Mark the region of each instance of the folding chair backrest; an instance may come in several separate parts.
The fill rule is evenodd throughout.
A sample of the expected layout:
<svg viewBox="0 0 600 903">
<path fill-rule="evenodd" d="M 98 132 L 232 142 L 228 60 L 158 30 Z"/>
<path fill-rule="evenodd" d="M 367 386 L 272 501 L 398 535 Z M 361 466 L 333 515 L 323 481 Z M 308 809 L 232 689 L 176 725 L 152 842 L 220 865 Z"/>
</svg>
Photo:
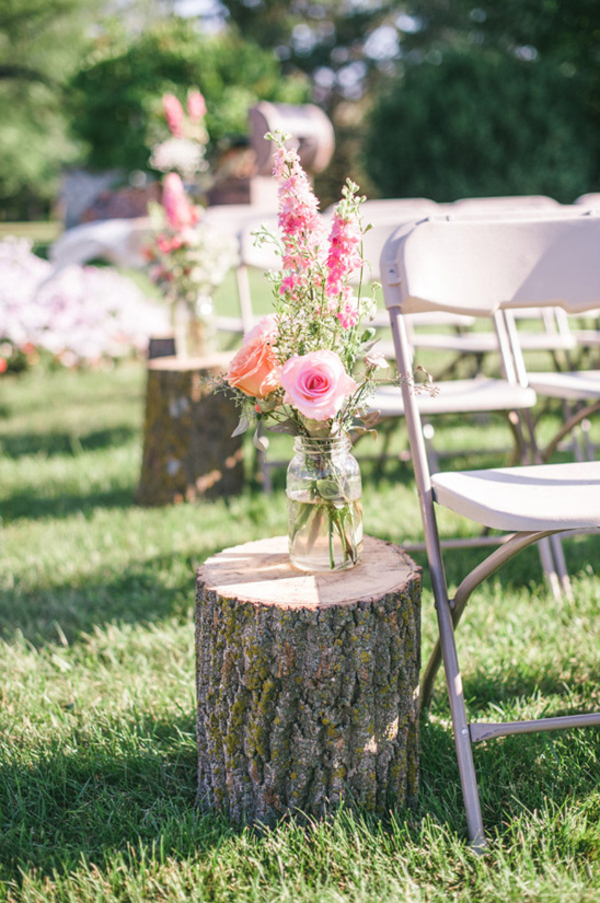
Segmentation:
<svg viewBox="0 0 600 903">
<path fill-rule="evenodd" d="M 593 207 L 597 208 L 600 207 L 600 193 L 587 193 L 577 198 L 574 202 L 575 205 L 580 205 L 588 207 Z"/>
<path fill-rule="evenodd" d="M 385 303 L 388 308 L 400 307 L 403 314 L 431 310 L 444 310 L 489 317 L 502 308 L 556 305 L 571 313 L 597 308 L 600 300 L 600 215 L 585 211 L 562 216 L 476 219 L 433 217 L 398 229 L 390 236 L 382 252 L 381 269 Z M 572 275 L 575 271 L 579 275 L 575 281 Z"/>
<path fill-rule="evenodd" d="M 520 196 L 506 196 L 463 198 L 454 202 L 451 206 L 463 211 L 476 211 L 486 209 L 491 211 L 508 210 L 523 208 L 533 208 L 548 209 L 560 206 L 559 202 L 553 198 L 541 195 L 522 195 Z"/>
<path fill-rule="evenodd" d="M 265 271 L 272 270 L 276 271 L 282 269 L 281 256 L 277 252 L 277 246 L 270 241 L 258 244 L 255 235 L 263 228 L 267 229 L 274 236 L 279 236 L 278 219 L 276 213 L 266 216 L 258 217 L 245 223 L 240 234 L 240 261 L 243 266 L 252 267 Z"/>
</svg>

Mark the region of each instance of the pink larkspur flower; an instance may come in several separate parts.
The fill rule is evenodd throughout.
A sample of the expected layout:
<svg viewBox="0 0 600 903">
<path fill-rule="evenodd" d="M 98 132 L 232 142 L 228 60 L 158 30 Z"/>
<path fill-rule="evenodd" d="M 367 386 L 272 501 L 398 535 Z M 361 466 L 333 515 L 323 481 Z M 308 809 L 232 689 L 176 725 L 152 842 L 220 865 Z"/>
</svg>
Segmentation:
<svg viewBox="0 0 600 903">
<path fill-rule="evenodd" d="M 313 420 L 324 421 L 335 417 L 342 407 L 345 401 L 358 387 L 357 383 L 347 374 L 340 358 L 335 352 L 328 350 L 319 350 L 300 356 L 293 356 L 281 367 L 280 382 L 286 393 L 283 401 L 292 405 L 304 416 Z"/>
<path fill-rule="evenodd" d="M 344 329 L 348 329 L 357 325 L 359 321 L 359 315 L 358 302 L 349 286 L 342 287 L 342 303 L 341 308 L 337 310 L 336 315 L 341 324 Z"/>
<path fill-rule="evenodd" d="M 205 100 L 200 91 L 196 89 L 193 89 L 188 92 L 187 101 L 187 111 L 192 122 L 200 122 L 205 115 L 207 110 Z"/>
<path fill-rule="evenodd" d="M 278 183 L 279 213 L 278 221 L 283 239 L 284 249 L 282 264 L 283 268 L 291 271 L 292 276 L 306 272 L 318 262 L 320 256 L 320 249 L 325 243 L 325 228 L 318 207 L 319 202 L 301 165 L 298 155 L 295 150 L 279 146 L 275 154 L 273 173 Z"/>
<path fill-rule="evenodd" d="M 336 212 L 330 234 L 330 246 L 327 260 L 328 274 L 326 288 L 326 293 L 330 298 L 339 295 L 345 283 L 364 263 L 359 251 L 362 235 L 360 224 L 356 217 L 346 218 L 340 212 Z"/>
<path fill-rule="evenodd" d="M 172 135 L 179 138 L 184 137 L 184 124 L 185 114 L 180 102 L 175 95 L 169 93 L 164 95 L 162 101 L 163 105 L 163 109 L 169 129 Z"/>
<path fill-rule="evenodd" d="M 163 182 L 162 203 L 171 226 L 177 230 L 183 230 L 195 225 L 199 219 L 199 215 L 194 205 L 190 203 L 180 176 L 176 173 L 168 173 L 165 177 Z"/>
</svg>

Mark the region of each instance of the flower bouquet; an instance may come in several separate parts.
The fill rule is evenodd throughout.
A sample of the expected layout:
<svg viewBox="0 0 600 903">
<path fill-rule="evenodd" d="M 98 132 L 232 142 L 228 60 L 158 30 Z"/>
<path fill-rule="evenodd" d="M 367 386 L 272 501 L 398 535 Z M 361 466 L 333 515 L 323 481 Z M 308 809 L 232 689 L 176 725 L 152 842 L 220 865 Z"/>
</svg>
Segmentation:
<svg viewBox="0 0 600 903">
<path fill-rule="evenodd" d="M 193 91 L 188 94 L 188 117 L 174 95 L 164 95 L 163 108 L 173 138 L 155 146 L 150 163 L 156 168 L 179 170 L 167 172 L 163 179 L 161 203 L 148 205 L 154 240 L 146 248 L 149 276 L 161 290 L 170 307 L 177 357 L 201 356 L 211 350 L 214 338 L 211 329 L 214 293 L 229 271 L 237 262 L 237 245 L 231 238 L 201 225 L 202 209 L 191 202 L 181 176 L 192 178 L 195 172 L 207 169 L 203 152 L 208 138 L 203 120 L 206 109 L 201 92 Z"/>
<path fill-rule="evenodd" d="M 205 157 L 209 136 L 205 125 L 206 105 L 203 95 L 196 89 L 191 89 L 187 94 L 186 110 L 175 95 L 167 93 L 162 97 L 162 109 L 170 134 L 168 139 L 158 142 L 153 146 L 150 161 L 151 167 L 164 173 L 175 171 L 188 180 L 193 179 L 198 173 L 207 172 L 209 167 Z"/>
<path fill-rule="evenodd" d="M 264 230 L 257 232 L 257 241 L 276 241 L 282 261 L 281 272 L 270 275 L 274 289 L 274 311 L 247 333 L 225 379 L 242 410 L 236 434 L 255 426 L 255 442 L 260 443 L 260 426 L 295 435 L 295 457 L 288 470 L 289 539 L 292 564 L 304 570 L 333 570 L 358 564 L 362 547 L 361 481 L 358 465 L 350 453 L 349 431 L 361 420 L 362 429 L 370 426 L 364 417 L 374 387 L 376 370 L 388 366 L 384 357 L 373 350 L 374 331 L 362 325 L 375 313 L 374 297 L 361 295 L 365 265 L 361 251 L 364 232 L 360 210 L 364 198 L 358 195 L 358 186 L 348 179 L 330 222 L 319 213 L 318 203 L 296 152 L 286 147 L 286 136 L 279 133 L 266 135 L 276 143 L 274 175 L 278 183 L 279 209 L 279 238 Z"/>
</svg>

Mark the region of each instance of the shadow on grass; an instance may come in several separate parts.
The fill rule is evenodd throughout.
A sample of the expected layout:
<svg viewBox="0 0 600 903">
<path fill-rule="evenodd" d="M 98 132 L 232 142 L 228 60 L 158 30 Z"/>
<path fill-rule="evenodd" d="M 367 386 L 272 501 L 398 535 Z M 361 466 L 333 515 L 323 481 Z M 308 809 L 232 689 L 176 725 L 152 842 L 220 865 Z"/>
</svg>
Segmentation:
<svg viewBox="0 0 600 903">
<path fill-rule="evenodd" d="M 542 811 L 548 806 L 557 810 L 574 801 L 587 801 L 591 794 L 597 794 L 597 761 L 600 754 L 600 729 L 588 729 L 573 731 L 515 735 L 478 744 L 473 746 L 474 762 L 486 834 L 491 837 L 494 832 L 511 834 L 510 821 L 529 812 Z M 424 714 L 421 728 L 421 772 L 418 817 L 430 816 L 466 839 L 466 819 L 451 725 L 441 724 L 435 717 Z"/>
<path fill-rule="evenodd" d="M 75 493 L 61 492 L 58 496 L 40 497 L 31 492 L 20 492 L 14 493 L 2 500 L 2 517 L 5 525 L 19 518 L 27 518 L 31 520 L 46 518 L 62 519 L 69 516 L 76 512 L 90 513 L 97 508 L 116 508 L 123 509 L 131 507 L 134 503 L 133 490 L 129 487 L 97 492 Z"/>
<path fill-rule="evenodd" d="M 139 428 L 131 426 L 122 426 L 112 428 L 80 433 L 76 430 L 64 432 L 22 433 L 15 435 L 4 435 L 0 442 L 0 449 L 3 454 L 11 458 L 41 454 L 48 457 L 60 455 L 77 455 L 84 451 L 95 451 L 119 446 L 128 443 L 139 435 Z"/>
<path fill-rule="evenodd" d="M 245 829 L 216 814 L 199 814 L 195 809 L 197 755 L 193 711 L 174 720 L 157 719 L 144 712 L 114 725 L 106 722 L 92 730 L 78 727 L 76 713 L 69 737 L 37 747 L 33 758 L 22 759 L 17 752 L 10 763 L 0 764 L 0 797 L 3 801 L 3 842 L 0 846 L 0 871 L 5 882 L 20 886 L 24 874 L 64 876 L 91 863 L 101 870 L 114 870 L 116 857 L 125 856 L 129 867 L 140 868 L 149 860 L 197 860 L 230 839 L 242 834 Z M 537 808 L 562 806 L 566 800 L 581 800 L 598 789 L 594 771 L 587 766 L 598 751 L 598 740 L 561 749 L 546 737 L 508 738 L 499 751 L 496 743 L 477 748 L 475 755 L 487 834 L 510 832 L 509 820 Z M 466 840 L 466 825 L 451 730 L 425 718 L 422 728 L 421 788 L 415 811 L 398 809 L 394 815 L 396 824 L 405 826 L 405 839 L 422 846 L 431 821 Z M 362 828 L 375 835 L 394 830 L 387 819 L 382 821 L 357 809 Z M 564 767 L 557 767 L 557 754 L 571 754 Z"/>
<path fill-rule="evenodd" d="M 592 707 L 598 710 L 598 701 L 597 688 L 600 683 L 600 666 L 585 670 L 585 682 L 578 682 L 576 676 L 569 680 L 565 673 L 566 661 L 557 661 L 555 669 L 550 669 L 543 663 L 537 668 L 533 668 L 529 663 L 524 671 L 516 664 L 504 665 L 501 672 L 488 673 L 481 669 L 471 676 L 463 674 L 464 693 L 472 712 L 482 711 L 492 705 L 510 705 L 511 700 L 520 701 L 524 698 L 534 700 L 540 696 L 563 701 L 563 705 L 553 705 L 552 715 L 577 714 L 589 712 Z M 589 701 L 590 691 L 593 698 Z"/>
<path fill-rule="evenodd" d="M 195 598 L 195 562 L 182 554 L 167 555 L 154 557 L 129 568 L 121 575 L 107 579 L 100 573 L 86 576 L 81 585 L 67 584 L 50 586 L 42 591 L 15 594 L 14 590 L 0 590 L 0 636 L 8 642 L 17 633 L 22 633 L 27 640 L 38 646 L 48 642 L 55 642 L 61 631 L 70 643 L 75 642 L 81 633 L 90 633 L 95 628 L 111 623 L 127 624 L 151 622 L 170 617 L 186 618 Z"/>
<path fill-rule="evenodd" d="M 0 846 L 0 867 L 4 880 L 21 884 L 22 872 L 35 871 L 44 875 L 63 874 L 81 867 L 82 857 L 102 868 L 110 863 L 119 852 L 139 854 L 141 844 L 174 858 L 194 857 L 237 833 L 238 829 L 216 815 L 200 815 L 195 809 L 197 759 L 194 714 L 190 713 L 176 721 L 156 720 L 144 713 L 130 724 L 108 725 L 90 735 L 77 729 L 76 715 L 70 738 L 37 748 L 33 760 L 0 765 L 0 797 L 3 801 L 3 840 Z"/>
<path fill-rule="evenodd" d="M 538 587 L 541 594 L 545 593 L 543 572 L 537 547 L 535 544 L 520 552 L 483 583 L 482 588 L 495 580 L 508 591 L 515 591 L 522 587 L 533 588 Z M 572 578 L 582 574 L 590 576 L 599 570 L 597 564 L 600 559 L 600 534 L 580 534 L 564 538 L 562 543 L 568 572 Z M 495 547 L 472 547 L 443 550 L 444 564 L 448 585 L 456 587 L 465 576 L 491 553 Z M 425 583 L 429 585 L 427 557 L 424 551 L 410 551 L 410 555 L 425 570 Z M 469 606 L 477 604 L 478 590 L 475 591 Z M 391 535 L 383 538 L 399 541 Z"/>
</svg>

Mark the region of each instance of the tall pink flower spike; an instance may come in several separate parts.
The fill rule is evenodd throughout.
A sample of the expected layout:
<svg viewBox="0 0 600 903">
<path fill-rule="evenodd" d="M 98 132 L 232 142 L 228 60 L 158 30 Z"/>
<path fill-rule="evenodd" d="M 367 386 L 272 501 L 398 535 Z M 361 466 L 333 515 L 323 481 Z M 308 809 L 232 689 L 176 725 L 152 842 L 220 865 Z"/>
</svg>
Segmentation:
<svg viewBox="0 0 600 903">
<path fill-rule="evenodd" d="M 182 180 L 177 173 L 171 172 L 166 175 L 163 182 L 162 204 L 165 210 L 169 222 L 174 229 L 181 230 L 195 225 L 199 219 L 199 214 L 193 204 L 188 200 Z"/>
<path fill-rule="evenodd" d="M 201 92 L 196 89 L 193 89 L 189 91 L 187 98 L 187 110 L 191 121 L 195 123 L 200 122 L 206 114 L 207 109 L 205 100 Z"/>
<path fill-rule="evenodd" d="M 164 94 L 162 102 L 167 124 L 172 135 L 178 138 L 184 137 L 184 122 L 185 116 L 184 111 L 178 99 L 172 94 Z"/>
</svg>

